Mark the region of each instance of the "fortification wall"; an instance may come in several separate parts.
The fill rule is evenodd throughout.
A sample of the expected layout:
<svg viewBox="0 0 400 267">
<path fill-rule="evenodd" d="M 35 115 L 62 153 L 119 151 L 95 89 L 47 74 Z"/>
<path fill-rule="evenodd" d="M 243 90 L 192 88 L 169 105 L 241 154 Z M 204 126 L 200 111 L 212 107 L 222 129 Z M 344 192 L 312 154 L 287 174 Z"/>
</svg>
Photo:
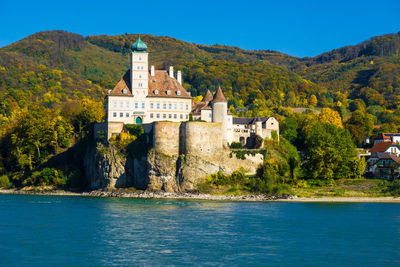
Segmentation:
<svg viewBox="0 0 400 267">
<path fill-rule="evenodd" d="M 153 147 L 156 151 L 167 155 L 174 156 L 178 156 L 180 151 L 179 146 L 180 127 L 180 123 L 176 122 L 162 121 L 164 122 L 153 122 Z"/>
<path fill-rule="evenodd" d="M 213 155 L 222 151 L 223 147 L 223 138 L 222 123 L 192 122 L 184 122 L 182 126 L 184 140 L 182 152 L 185 154 L 202 155 Z"/>
</svg>

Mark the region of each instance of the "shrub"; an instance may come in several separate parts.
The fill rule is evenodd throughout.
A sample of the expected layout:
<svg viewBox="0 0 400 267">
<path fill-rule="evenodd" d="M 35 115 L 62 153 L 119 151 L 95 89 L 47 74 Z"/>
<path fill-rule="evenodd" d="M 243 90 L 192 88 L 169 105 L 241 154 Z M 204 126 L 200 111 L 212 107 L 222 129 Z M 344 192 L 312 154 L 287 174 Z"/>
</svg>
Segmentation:
<svg viewBox="0 0 400 267">
<path fill-rule="evenodd" d="M 399 179 L 395 179 L 388 187 L 388 192 L 392 194 L 394 196 L 400 196 L 400 181 Z"/>
<path fill-rule="evenodd" d="M 7 188 L 11 187 L 12 184 L 11 183 L 9 180 L 8 176 L 7 175 L 4 175 L 0 176 L 0 188 Z"/>
<path fill-rule="evenodd" d="M 232 149 L 242 149 L 243 147 L 241 143 L 239 142 L 232 142 L 230 146 Z"/>
<path fill-rule="evenodd" d="M 129 134 L 133 135 L 137 137 L 143 134 L 144 133 L 144 129 L 143 129 L 142 125 L 132 124 L 126 124 L 125 126 L 126 130 L 130 133 Z"/>
</svg>

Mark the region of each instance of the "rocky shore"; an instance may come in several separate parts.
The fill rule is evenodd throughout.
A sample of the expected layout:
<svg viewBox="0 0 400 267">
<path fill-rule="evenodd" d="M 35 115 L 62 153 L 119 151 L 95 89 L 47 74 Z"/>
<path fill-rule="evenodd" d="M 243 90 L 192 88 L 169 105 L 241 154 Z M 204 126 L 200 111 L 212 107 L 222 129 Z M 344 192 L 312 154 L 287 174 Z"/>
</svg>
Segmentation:
<svg viewBox="0 0 400 267">
<path fill-rule="evenodd" d="M 161 199 L 194 200 L 228 201 L 268 201 L 291 202 L 373 202 L 396 203 L 400 203 L 400 198 L 390 197 L 309 197 L 311 198 L 287 195 L 279 196 L 258 194 L 248 195 L 215 195 L 199 193 L 170 193 L 166 192 L 138 191 L 134 192 L 128 189 L 110 190 L 97 190 L 81 192 L 77 192 L 46 188 L 23 188 L 21 189 L 0 189 L 0 194 L 10 194 L 33 195 L 44 195 L 67 196 L 99 197 L 130 198 Z"/>
<path fill-rule="evenodd" d="M 127 189 L 113 190 L 97 190 L 82 192 L 77 192 L 54 189 L 42 188 L 23 188 L 21 189 L 0 189 L 0 194 L 11 194 L 34 195 L 46 195 L 69 196 L 99 197 L 131 198 L 163 199 L 171 199 L 194 200 L 209 200 L 242 201 L 272 201 L 280 199 L 294 199 L 295 197 L 289 195 L 279 196 L 272 196 L 259 194 L 238 196 L 236 195 L 214 195 L 198 193 L 172 193 L 166 192 L 138 191 L 133 192 Z"/>
</svg>

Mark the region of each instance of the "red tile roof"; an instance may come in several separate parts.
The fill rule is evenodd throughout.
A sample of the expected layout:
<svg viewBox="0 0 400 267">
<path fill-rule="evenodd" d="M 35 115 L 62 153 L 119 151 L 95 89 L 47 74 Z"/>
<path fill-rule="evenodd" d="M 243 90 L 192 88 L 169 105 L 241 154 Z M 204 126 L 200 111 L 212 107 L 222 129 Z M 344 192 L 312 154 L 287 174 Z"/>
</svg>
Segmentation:
<svg viewBox="0 0 400 267">
<path fill-rule="evenodd" d="M 396 143 L 388 142 L 381 142 L 376 144 L 370 149 L 370 153 L 384 152 L 390 147 L 394 145 L 395 147 L 396 145 Z"/>
<path fill-rule="evenodd" d="M 149 88 L 148 97 L 164 97 L 185 98 L 190 99 L 192 98 L 182 85 L 174 78 L 170 78 L 167 71 L 163 70 L 155 70 L 155 76 L 153 77 L 149 75 Z M 158 94 L 155 94 L 156 89 L 158 92 Z M 168 95 L 168 91 L 170 91 L 170 95 Z M 178 95 L 178 91 L 180 91 L 180 95 Z"/>
<path fill-rule="evenodd" d="M 215 94 L 214 93 L 214 97 L 212 101 L 213 102 L 227 102 L 227 101 L 224 95 L 220 86 L 219 86 Z"/>
<path fill-rule="evenodd" d="M 130 73 L 128 70 L 116 85 L 111 91 L 108 95 L 113 96 L 132 96 L 132 93 L 130 89 L 131 82 L 130 81 Z M 124 93 L 124 89 L 126 90 L 126 94 Z"/>
<path fill-rule="evenodd" d="M 155 76 L 153 77 L 149 75 L 149 82 L 148 97 L 157 97 L 180 98 L 184 98 L 189 99 L 193 98 L 190 95 L 181 84 L 179 84 L 177 80 L 169 77 L 167 71 L 161 70 L 155 70 Z M 132 96 L 130 76 L 130 70 L 128 70 L 108 95 L 111 96 Z M 158 91 L 158 94 L 155 94 L 156 90 Z M 124 93 L 124 89 L 126 90 L 126 94 Z"/>
</svg>

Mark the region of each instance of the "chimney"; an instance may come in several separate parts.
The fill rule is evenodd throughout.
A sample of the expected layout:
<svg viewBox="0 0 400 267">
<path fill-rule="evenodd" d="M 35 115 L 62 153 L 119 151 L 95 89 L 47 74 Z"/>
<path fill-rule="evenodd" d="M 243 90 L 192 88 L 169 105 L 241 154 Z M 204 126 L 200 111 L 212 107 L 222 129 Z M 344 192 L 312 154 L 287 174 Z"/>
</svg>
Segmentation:
<svg viewBox="0 0 400 267">
<path fill-rule="evenodd" d="M 154 77 L 155 75 L 155 70 L 154 65 L 151 65 L 151 77 Z"/>
<path fill-rule="evenodd" d="M 182 84 L 182 74 L 180 70 L 177 72 L 177 80 L 179 84 Z"/>
<path fill-rule="evenodd" d="M 173 66 L 170 66 L 169 70 L 169 74 L 170 78 L 174 78 Z"/>
</svg>

